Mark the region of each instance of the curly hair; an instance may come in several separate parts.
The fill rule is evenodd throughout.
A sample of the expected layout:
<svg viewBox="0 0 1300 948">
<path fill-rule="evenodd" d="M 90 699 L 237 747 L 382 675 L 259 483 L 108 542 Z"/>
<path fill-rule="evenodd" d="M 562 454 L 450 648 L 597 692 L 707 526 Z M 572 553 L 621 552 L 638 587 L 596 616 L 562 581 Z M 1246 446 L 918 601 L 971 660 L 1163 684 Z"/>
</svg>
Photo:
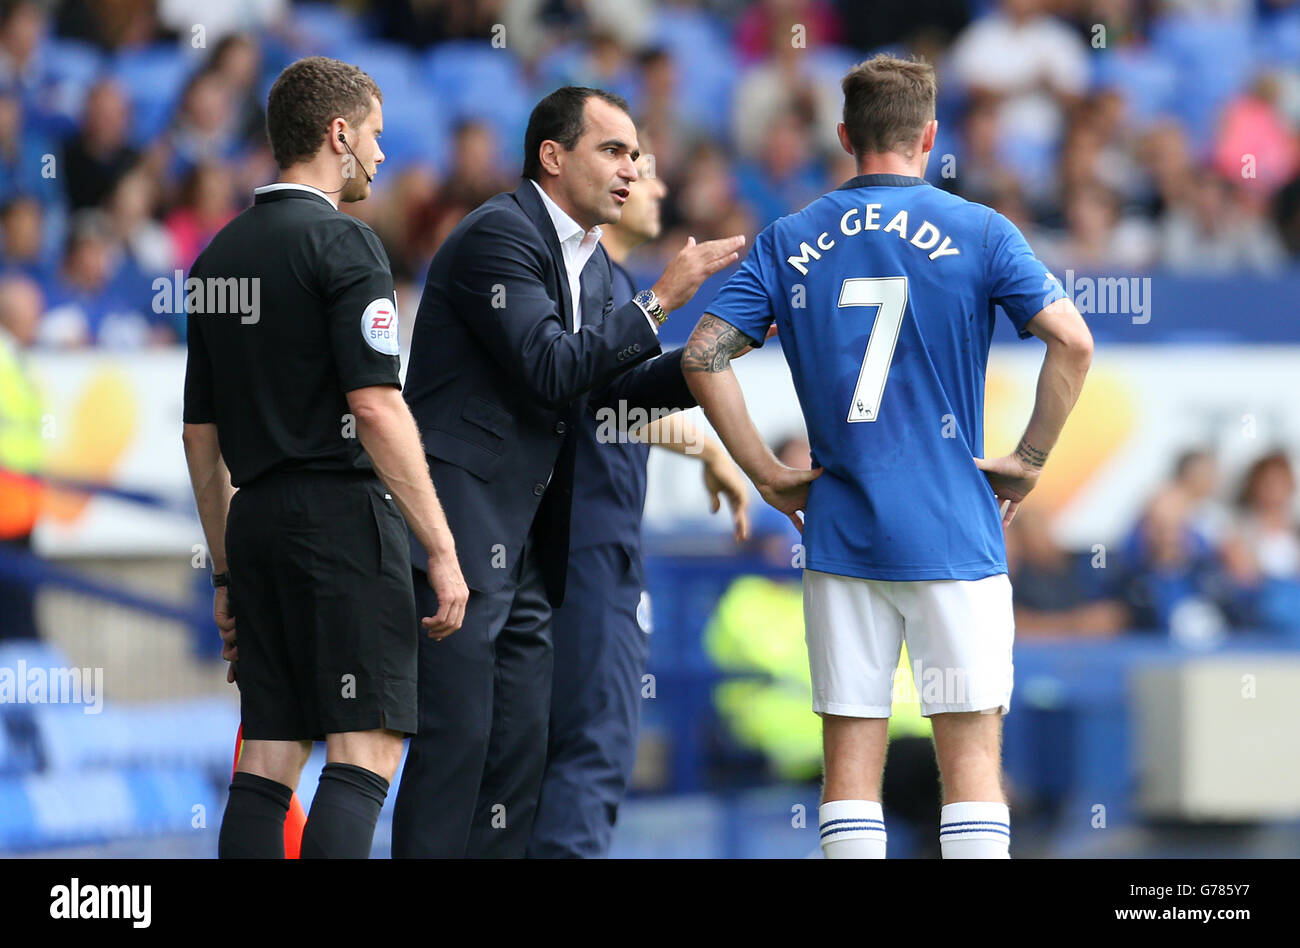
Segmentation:
<svg viewBox="0 0 1300 948">
<path fill-rule="evenodd" d="M 325 137 L 329 123 L 336 117 L 342 117 L 354 125 L 363 121 L 372 108 L 371 96 L 383 103 L 382 91 L 370 76 L 354 65 L 326 57 L 307 57 L 292 63 L 281 72 L 270 90 L 267 108 L 267 132 L 275 160 L 281 170 L 314 157 Z"/>
</svg>

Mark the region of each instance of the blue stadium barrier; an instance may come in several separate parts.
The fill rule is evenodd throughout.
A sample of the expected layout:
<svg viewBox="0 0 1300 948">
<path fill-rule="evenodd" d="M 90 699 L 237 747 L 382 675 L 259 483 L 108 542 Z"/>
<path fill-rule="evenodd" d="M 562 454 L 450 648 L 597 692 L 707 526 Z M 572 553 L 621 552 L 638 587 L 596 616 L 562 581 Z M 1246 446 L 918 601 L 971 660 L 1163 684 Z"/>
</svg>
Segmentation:
<svg viewBox="0 0 1300 948">
<path fill-rule="evenodd" d="M 40 850 L 61 846 L 88 845 L 132 837 L 153 837 L 168 833 L 187 833 L 219 824 L 222 801 L 212 776 L 199 768 L 173 767 L 75 771 L 0 778 L 0 851 Z"/>
<path fill-rule="evenodd" d="M 105 702 L 99 714 L 88 714 L 77 705 L 46 705 L 36 708 L 34 716 L 47 768 L 56 771 L 121 766 L 167 764 L 215 768 L 230 767 L 234 737 L 240 723 L 239 706 L 226 698 L 202 698 L 131 704 Z"/>
</svg>

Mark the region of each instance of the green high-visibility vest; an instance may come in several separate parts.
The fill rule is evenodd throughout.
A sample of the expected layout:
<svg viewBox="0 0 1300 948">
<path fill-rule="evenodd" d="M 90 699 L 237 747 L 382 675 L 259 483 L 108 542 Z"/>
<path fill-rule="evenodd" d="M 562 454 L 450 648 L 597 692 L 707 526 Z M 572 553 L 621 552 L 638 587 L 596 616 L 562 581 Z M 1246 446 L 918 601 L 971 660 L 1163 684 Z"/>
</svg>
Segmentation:
<svg viewBox="0 0 1300 948">
<path fill-rule="evenodd" d="M 704 632 L 704 648 L 720 671 L 754 677 L 723 682 L 714 689 L 715 707 L 739 744 L 765 753 L 779 775 L 786 779 L 812 779 L 822 772 L 821 720 L 812 710 L 812 685 L 804 633 L 802 590 L 798 581 L 779 581 L 759 576 L 743 576 L 733 581 L 721 598 Z M 922 716 L 907 651 L 904 645 L 895 682 L 889 738 L 907 735 L 930 736 L 929 720 Z"/>
</svg>

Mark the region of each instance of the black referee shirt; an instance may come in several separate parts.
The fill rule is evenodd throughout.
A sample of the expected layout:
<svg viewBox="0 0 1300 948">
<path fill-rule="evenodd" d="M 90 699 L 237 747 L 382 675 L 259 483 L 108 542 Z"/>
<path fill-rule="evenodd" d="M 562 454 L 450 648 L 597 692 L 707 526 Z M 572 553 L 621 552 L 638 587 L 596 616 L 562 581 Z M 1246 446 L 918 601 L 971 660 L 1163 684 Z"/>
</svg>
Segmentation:
<svg viewBox="0 0 1300 948">
<path fill-rule="evenodd" d="M 237 488 L 269 472 L 283 469 L 354 470 L 372 467 L 358 440 L 345 396 L 351 390 L 374 385 L 399 385 L 398 326 L 394 288 L 388 260 L 378 237 L 367 225 L 337 210 L 321 192 L 301 186 L 280 184 L 257 189 L 254 204 L 225 226 L 197 259 L 184 286 L 188 331 L 188 356 L 184 398 L 184 422 L 217 424 L 221 451 Z"/>
</svg>

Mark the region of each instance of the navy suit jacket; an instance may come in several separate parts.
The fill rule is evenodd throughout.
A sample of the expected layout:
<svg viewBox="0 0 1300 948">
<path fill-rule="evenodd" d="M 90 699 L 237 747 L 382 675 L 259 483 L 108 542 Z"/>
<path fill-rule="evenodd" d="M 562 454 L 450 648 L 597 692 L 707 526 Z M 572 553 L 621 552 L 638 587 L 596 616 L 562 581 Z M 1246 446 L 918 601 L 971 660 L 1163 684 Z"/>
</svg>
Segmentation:
<svg viewBox="0 0 1300 948">
<path fill-rule="evenodd" d="M 615 309 L 611 294 L 611 266 L 602 246 L 593 253 L 582 274 L 582 329 L 573 332 L 572 303 L 558 237 L 535 186 L 526 179 L 515 192 L 498 194 L 465 217 L 439 248 L 432 262 L 414 327 L 404 393 L 417 422 L 438 496 L 448 518 L 467 585 L 480 592 L 496 592 L 510 580 L 531 528 L 549 601 L 562 604 L 567 568 L 577 426 L 588 407 L 588 392 L 595 403 L 663 409 L 695 405 L 680 368 L 681 349 L 646 362 L 662 350 L 644 312 L 632 301 Z M 428 556 L 412 538 L 412 563 L 423 570 Z"/>
</svg>

